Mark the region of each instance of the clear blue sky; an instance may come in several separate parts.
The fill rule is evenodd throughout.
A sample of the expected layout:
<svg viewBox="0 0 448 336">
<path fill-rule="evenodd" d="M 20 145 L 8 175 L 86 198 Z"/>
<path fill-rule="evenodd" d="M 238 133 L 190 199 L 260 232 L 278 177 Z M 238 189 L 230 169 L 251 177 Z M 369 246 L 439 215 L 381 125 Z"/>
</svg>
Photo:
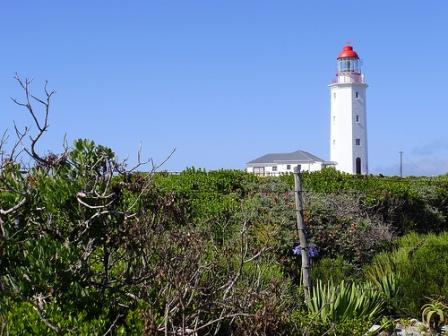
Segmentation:
<svg viewBox="0 0 448 336">
<path fill-rule="evenodd" d="M 438 174 L 448 172 L 447 104 L 448 56 L 448 1 L 298 1 L 229 0 L 75 1 L 22 1 L 2 1 L 0 8 L 0 129 L 11 128 L 14 119 L 19 125 L 31 124 L 31 119 L 10 101 L 10 97 L 20 97 L 21 93 L 13 79 L 15 72 L 33 79 L 36 93 L 45 79 L 56 91 L 51 118 L 51 128 L 39 148 L 59 151 L 65 134 L 69 139 L 88 138 L 113 148 L 121 158 L 128 156 L 132 161 L 141 142 L 144 155 L 160 162 L 174 147 L 177 152 L 164 167 L 170 170 L 181 170 L 190 165 L 207 169 L 244 168 L 244 163 L 268 152 L 284 152 L 303 149 L 328 160 L 329 154 L 329 84 L 335 73 L 337 53 L 349 39 L 363 60 L 363 69 L 369 85 L 367 96 L 369 163 L 372 173 L 398 174 L 399 150 L 404 151 L 405 174 Z"/>
</svg>

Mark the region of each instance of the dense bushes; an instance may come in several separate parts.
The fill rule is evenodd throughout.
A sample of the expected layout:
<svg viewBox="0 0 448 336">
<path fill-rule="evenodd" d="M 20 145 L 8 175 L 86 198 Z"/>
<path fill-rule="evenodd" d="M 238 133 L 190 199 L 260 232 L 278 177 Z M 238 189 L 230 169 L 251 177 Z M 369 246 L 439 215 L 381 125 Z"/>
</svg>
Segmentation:
<svg viewBox="0 0 448 336">
<path fill-rule="evenodd" d="M 309 314 L 305 314 L 302 312 L 294 312 L 291 316 L 291 320 L 288 326 L 290 331 L 289 331 L 288 335 L 301 336 L 319 336 L 326 335 L 349 336 L 355 336 L 364 335 L 366 331 L 370 328 L 373 322 L 359 318 L 336 322 L 328 321 L 323 321 Z"/>
<path fill-rule="evenodd" d="M 422 305 L 427 302 L 429 298 L 448 297 L 448 233 L 442 233 L 438 235 L 431 234 L 427 235 L 410 234 L 403 237 L 398 240 L 396 249 L 390 253 L 382 253 L 376 256 L 370 266 L 366 267 L 366 273 L 367 277 L 374 280 L 385 275 L 393 274 L 396 279 L 400 291 L 400 295 L 396 297 L 396 308 L 398 312 L 418 316 Z"/>
<path fill-rule="evenodd" d="M 251 221 L 255 238 L 275 249 L 278 256 L 290 256 L 292 247 L 296 240 L 295 229 L 294 196 L 287 177 L 277 178 L 258 178 L 253 175 L 235 171 L 207 172 L 190 169 L 178 175 L 155 174 L 155 186 L 162 192 L 170 192 L 188 204 L 190 219 L 200 225 L 209 225 L 208 229 L 217 238 L 229 232 L 235 223 L 242 219 L 238 214 L 242 210 L 253 215 Z M 375 213 L 370 207 L 364 204 L 365 199 L 374 197 L 358 190 L 327 193 L 311 189 L 305 191 L 305 213 L 309 238 L 318 249 L 321 257 L 330 257 L 335 258 L 340 255 L 353 264 L 359 266 L 369 261 L 376 252 L 389 246 L 394 233 L 399 230 L 383 220 L 382 213 Z M 305 181 L 321 180 L 323 175 L 328 174 L 328 179 L 337 177 L 349 181 L 349 176 L 331 171 L 306 175 Z M 221 179 L 234 181 L 219 183 Z M 352 180 L 358 178 L 351 175 Z M 222 185 L 228 187 L 223 190 Z M 326 180 L 328 184 L 332 180 Z"/>
<path fill-rule="evenodd" d="M 315 192 L 307 192 L 306 202 L 307 228 L 311 240 L 319 249 L 324 256 L 335 258 L 339 255 L 351 263 L 355 266 L 360 267 L 371 259 L 376 252 L 389 246 L 393 237 L 393 230 L 391 226 L 381 221 L 378 215 L 369 215 L 367 211 L 361 203 L 363 195 L 358 193 L 352 192 L 344 194 L 319 194 Z"/>
<path fill-rule="evenodd" d="M 80 139 L 69 152 L 37 164 L 24 175 L 19 165 L 5 161 L 0 172 L 1 237 L 0 242 L 0 325 L 6 333 L 15 334 L 86 334 L 112 332 L 116 334 L 163 334 L 168 329 L 239 335 L 315 335 L 331 329 L 339 335 L 350 335 L 350 330 L 364 330 L 374 316 L 369 315 L 336 321 L 312 317 L 304 303 L 300 283 L 300 259 L 291 252 L 297 241 L 293 194 L 289 178 L 261 178 L 238 171 L 208 172 L 190 169 L 178 175 L 163 173 L 128 173 L 111 150 Z M 445 227 L 444 177 L 422 187 L 418 180 L 389 182 L 378 178 L 360 178 L 329 171 L 304 175 L 307 226 L 311 243 L 320 253 L 314 260 L 313 276 L 338 282 L 343 279 L 360 280 L 362 267 L 378 252 L 392 248 L 394 236 L 412 228 L 423 228 L 428 219 L 420 214 L 432 213 L 430 230 L 438 231 Z M 427 295 L 446 294 L 445 267 L 431 268 L 432 263 L 446 262 L 444 236 L 411 236 L 399 242 L 400 247 L 392 256 L 394 269 L 400 270 L 399 284 L 404 294 L 419 291 L 419 299 L 401 299 L 400 308 L 416 312 Z M 431 283 L 426 290 L 420 288 L 422 279 Z M 397 257 L 404 254 L 413 258 L 407 260 Z M 407 206 L 414 209 L 401 215 Z"/>
<path fill-rule="evenodd" d="M 129 173 L 116 160 L 112 151 L 85 140 L 78 140 L 72 149 L 51 164 L 45 159 L 25 174 L 20 171 L 20 167 L 5 161 L 0 172 L 0 205 L 1 211 L 0 270 L 1 292 L 0 329 L 10 334 L 60 334 L 159 334 L 179 330 L 206 334 L 218 332 L 238 335 L 261 334 L 279 334 L 286 331 L 285 323 L 291 311 L 301 307 L 301 293 L 293 284 L 294 279 L 284 275 L 278 256 L 288 257 L 289 248 L 294 240 L 294 227 L 289 227 L 291 214 L 283 212 L 286 201 L 278 203 L 275 198 L 261 196 L 246 186 L 257 179 L 240 172 L 219 172 L 212 174 L 190 170 L 178 176 Z M 23 322 L 13 323 L 18 316 L 23 316 Z M 284 238 L 276 241 L 281 234 Z"/>
<path fill-rule="evenodd" d="M 2 313 L 0 316 L 0 334 L 9 336 L 22 335 L 59 335 L 63 330 L 66 334 L 79 335 L 88 335 L 99 334 L 99 331 L 104 331 L 109 328 L 107 315 L 110 311 L 108 307 L 103 307 L 102 315 L 93 317 L 88 315 L 87 311 L 74 309 L 69 313 L 62 308 L 60 303 L 52 302 L 45 302 L 45 313 L 39 312 L 34 305 L 25 301 L 21 301 L 1 300 L 1 307 Z M 128 311 L 126 316 L 114 330 L 114 335 L 142 335 L 144 331 L 143 321 L 140 314 L 137 309 Z"/>
<path fill-rule="evenodd" d="M 18 165 L 5 164 L 1 172 L 0 187 L 0 208 L 9 209 L 20 203 L 16 210 L 1 215 L 2 231 L 0 255 L 1 302 L 0 323 L 9 334 L 47 334 L 63 332 L 70 334 L 91 334 L 93 330 L 118 334 L 162 334 L 166 328 L 196 328 L 205 334 L 218 330 L 223 334 L 246 335 L 317 335 L 331 329 L 340 336 L 365 329 L 373 316 L 355 317 L 338 321 L 317 318 L 306 309 L 300 285 L 300 259 L 291 252 L 297 241 L 293 195 L 289 177 L 261 178 L 238 171 L 208 172 L 190 169 L 178 175 L 164 173 L 146 174 L 125 172 L 110 150 L 85 140 L 76 142 L 74 148 L 55 166 L 37 165 L 24 176 Z M 330 171 L 304 175 L 307 226 L 311 243 L 320 253 L 313 261 L 313 277 L 338 283 L 344 279 L 361 280 L 361 270 L 379 251 L 387 251 L 395 246 L 394 236 L 412 228 L 422 228 L 428 219 L 419 213 L 433 213 L 431 229 L 438 231 L 445 227 L 444 177 L 424 184 L 420 180 L 389 181 L 378 178 L 361 178 Z M 397 251 L 377 256 L 373 265 L 379 264 L 383 255 L 391 259 L 383 274 L 396 273 L 402 297 L 397 305 L 392 294 L 384 311 L 399 309 L 416 313 L 427 297 L 436 294 L 447 295 L 446 266 L 447 235 L 425 237 L 414 235 L 399 240 Z M 411 204 L 414 209 L 400 215 Z"/>
<path fill-rule="evenodd" d="M 368 176 L 356 176 L 338 172 L 333 169 L 326 169 L 320 172 L 310 173 L 303 173 L 303 179 L 304 189 L 323 195 L 355 195 L 362 208 L 367 214 L 376 216 L 383 222 L 390 224 L 398 234 L 404 234 L 413 231 L 422 233 L 431 232 L 440 232 L 448 229 L 447 219 L 448 215 L 448 176 L 443 176 L 431 178 L 399 178 Z M 293 178 L 290 174 L 281 177 L 288 185 L 293 186 Z"/>
</svg>

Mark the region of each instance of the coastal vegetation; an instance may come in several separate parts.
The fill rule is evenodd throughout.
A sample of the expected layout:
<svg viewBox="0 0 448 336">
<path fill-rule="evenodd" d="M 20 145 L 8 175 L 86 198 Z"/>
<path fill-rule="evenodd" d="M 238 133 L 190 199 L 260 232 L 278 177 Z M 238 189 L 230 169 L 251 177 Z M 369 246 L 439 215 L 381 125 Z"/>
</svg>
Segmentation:
<svg viewBox="0 0 448 336">
<path fill-rule="evenodd" d="M 439 333 L 448 316 L 448 176 L 396 178 L 376 176 L 352 176 L 329 169 L 303 175 L 306 227 L 311 248 L 313 290 L 310 301 L 305 301 L 301 280 L 301 268 L 296 227 L 292 176 L 260 177 L 236 170 L 208 171 L 191 168 L 175 175 L 139 161 L 136 167 L 129 167 L 118 159 L 111 149 L 81 138 L 57 154 L 40 155 L 34 147 L 47 128 L 50 91 L 43 100 L 29 95 L 28 82 L 20 82 L 26 90 L 26 108 L 34 118 L 38 132 L 25 143 L 29 133 L 17 131 L 19 140 L 8 147 L 6 140 L 1 142 L 0 195 L 0 334 L 6 335 L 362 335 L 376 322 L 382 331 L 390 330 L 398 318 L 404 326 L 411 317 L 422 317 L 422 326 L 429 332 Z M 29 102 L 35 100 L 45 108 L 42 122 Z"/>
<path fill-rule="evenodd" d="M 37 164 L 24 174 L 18 164 L 7 161 L 2 168 L 0 202 L 2 209 L 16 209 L 2 212 L 1 267 L 1 325 L 3 334 L 106 334 L 176 334 L 293 335 L 320 335 L 322 331 L 333 328 L 338 335 L 351 335 L 386 316 L 391 318 L 420 316 L 422 307 L 432 299 L 448 297 L 448 237 L 446 233 L 446 177 L 397 179 L 349 176 L 330 170 L 304 175 L 307 227 L 310 242 L 319 253 L 313 259 L 312 273 L 315 284 L 312 301 L 308 304 L 304 300 L 300 279 L 300 259 L 292 252 L 298 241 L 295 225 L 294 203 L 290 178 L 261 178 L 238 171 L 221 171 L 211 172 L 189 169 L 177 175 L 165 173 L 122 173 L 112 151 L 87 140 L 78 140 L 71 150 L 56 159 L 52 165 Z"/>
</svg>

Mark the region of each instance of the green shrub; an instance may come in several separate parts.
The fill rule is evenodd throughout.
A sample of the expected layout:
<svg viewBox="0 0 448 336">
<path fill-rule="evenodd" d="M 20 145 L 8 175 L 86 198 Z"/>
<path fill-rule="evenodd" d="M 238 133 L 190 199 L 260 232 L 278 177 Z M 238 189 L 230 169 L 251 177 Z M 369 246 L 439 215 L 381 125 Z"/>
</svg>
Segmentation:
<svg viewBox="0 0 448 336">
<path fill-rule="evenodd" d="M 303 172 L 303 186 L 305 191 L 312 191 L 322 195 L 335 194 L 350 194 L 357 193 L 361 195 L 360 202 L 369 215 L 379 216 L 381 220 L 391 225 L 397 233 L 401 235 L 414 231 L 422 233 L 433 232 L 440 232 L 448 229 L 448 175 L 431 178 L 417 177 L 400 178 L 396 177 L 358 176 L 339 172 L 333 169 L 329 168 L 318 172 Z M 287 175 L 280 178 L 292 187 L 294 183 L 292 176 Z"/>
<path fill-rule="evenodd" d="M 308 192 L 306 198 L 306 223 L 307 229 L 311 242 L 315 244 L 319 249 L 322 256 L 334 258 L 341 256 L 347 261 L 359 267 L 369 261 L 377 252 L 385 249 L 392 243 L 393 235 L 391 228 L 375 216 L 368 216 L 359 199 L 363 196 L 357 192 L 338 194 L 320 194 L 313 192 Z"/>
<path fill-rule="evenodd" d="M 375 257 L 372 263 L 365 268 L 366 276 L 373 280 L 389 274 L 395 274 L 396 279 L 400 292 L 399 299 L 397 303 L 399 309 L 408 314 L 417 315 L 420 311 L 420 307 L 427 301 L 426 297 L 439 296 L 448 296 L 448 233 L 442 233 L 438 235 L 433 234 L 425 235 L 410 234 L 403 237 L 398 240 L 396 250 L 389 253 L 382 253 Z"/>
<path fill-rule="evenodd" d="M 353 265 L 346 261 L 340 256 L 334 259 L 325 257 L 313 263 L 311 270 L 312 274 L 312 279 L 318 279 L 324 283 L 328 282 L 339 283 L 344 280 L 357 280 L 359 277 L 358 271 Z"/>
<path fill-rule="evenodd" d="M 39 312 L 34 306 L 27 302 L 19 301 L 4 300 L 2 303 L 2 309 L 0 313 L 0 334 L 3 335 L 66 335 L 86 336 L 93 335 L 101 335 L 105 333 L 109 327 L 109 320 L 107 315 L 109 311 L 108 307 L 104 307 L 102 316 L 91 317 L 83 311 L 67 313 L 62 312 L 59 304 L 55 303 L 45 303 L 45 311 Z M 130 310 L 122 315 L 119 327 L 114 330 L 114 335 L 143 335 L 143 326 L 140 309 Z"/>
<path fill-rule="evenodd" d="M 330 321 L 324 322 L 306 313 L 296 311 L 291 314 L 290 323 L 290 328 L 291 330 L 289 335 L 306 336 L 319 336 L 326 335 L 349 336 L 355 336 L 364 335 L 371 326 L 372 322 L 361 318 L 357 318 L 336 322 Z"/>
</svg>

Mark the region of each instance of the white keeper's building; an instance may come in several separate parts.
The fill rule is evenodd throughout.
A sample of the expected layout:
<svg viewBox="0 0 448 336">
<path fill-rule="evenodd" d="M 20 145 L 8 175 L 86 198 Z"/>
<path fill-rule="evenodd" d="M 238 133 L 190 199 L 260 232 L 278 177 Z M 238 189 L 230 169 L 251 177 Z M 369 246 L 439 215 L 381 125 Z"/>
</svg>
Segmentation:
<svg viewBox="0 0 448 336">
<path fill-rule="evenodd" d="M 247 172 L 263 176 L 276 176 L 284 174 L 293 173 L 294 169 L 297 165 L 301 165 L 301 171 L 318 171 L 329 166 L 334 166 L 333 162 L 328 162 L 316 156 L 305 151 L 298 150 L 291 153 L 275 153 L 267 154 L 247 163 Z"/>
</svg>

